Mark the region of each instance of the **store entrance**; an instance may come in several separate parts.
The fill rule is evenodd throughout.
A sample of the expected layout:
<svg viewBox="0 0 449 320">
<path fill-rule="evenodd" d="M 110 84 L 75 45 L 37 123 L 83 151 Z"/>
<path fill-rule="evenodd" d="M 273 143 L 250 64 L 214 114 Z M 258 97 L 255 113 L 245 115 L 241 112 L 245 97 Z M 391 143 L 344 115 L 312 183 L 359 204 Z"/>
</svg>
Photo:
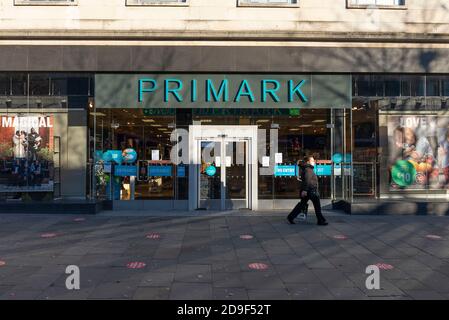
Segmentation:
<svg viewBox="0 0 449 320">
<path fill-rule="evenodd" d="M 251 170 L 248 165 L 248 147 L 249 141 L 245 139 L 238 140 L 223 138 L 216 139 L 198 140 L 201 160 L 201 167 L 199 171 L 199 208 L 210 209 L 245 209 L 249 208 L 248 204 L 248 182 L 251 175 Z"/>
<path fill-rule="evenodd" d="M 196 171 L 191 176 L 195 187 L 191 195 L 193 209 L 214 210 L 255 209 L 257 205 L 257 173 L 256 159 L 257 131 L 257 126 L 195 126 L 190 127 L 191 139 L 191 151 L 194 165 L 192 169 Z"/>
</svg>

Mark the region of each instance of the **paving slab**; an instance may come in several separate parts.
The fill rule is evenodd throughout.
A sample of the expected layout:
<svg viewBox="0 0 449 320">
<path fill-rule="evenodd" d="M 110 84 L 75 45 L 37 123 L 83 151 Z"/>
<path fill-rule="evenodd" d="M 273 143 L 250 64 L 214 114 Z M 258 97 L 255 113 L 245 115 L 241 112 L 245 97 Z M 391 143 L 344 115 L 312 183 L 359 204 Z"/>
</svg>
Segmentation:
<svg viewBox="0 0 449 320">
<path fill-rule="evenodd" d="M 228 288 L 214 287 L 213 290 L 213 298 L 217 300 L 247 300 L 249 299 L 247 289 L 245 288 L 238 288 L 240 287 L 232 288 Z"/>
<path fill-rule="evenodd" d="M 368 299 L 368 297 L 364 295 L 363 291 L 357 288 L 351 287 L 346 287 L 340 288 L 342 287 L 338 288 L 328 288 L 328 289 L 336 300 L 363 300 Z"/>
<path fill-rule="evenodd" d="M 194 283 L 203 282 L 209 283 L 212 281 L 211 266 L 209 265 L 182 264 L 181 264 L 178 264 L 174 280 L 176 282 L 190 282 Z"/>
<path fill-rule="evenodd" d="M 242 272 L 241 275 L 242 281 L 245 287 L 249 289 L 281 289 L 286 287 L 280 276 L 276 274 L 265 272 L 253 271 L 248 272 Z"/>
<path fill-rule="evenodd" d="M 170 287 L 170 286 L 173 282 L 175 277 L 175 273 L 159 272 L 148 272 L 143 275 L 143 276 L 142 280 L 139 285 L 139 287 Z"/>
<path fill-rule="evenodd" d="M 216 288 L 236 288 L 242 285 L 242 278 L 240 272 L 229 273 L 221 272 L 213 272 L 212 275 L 213 286 Z"/>
<path fill-rule="evenodd" d="M 287 289 L 290 294 L 292 300 L 331 300 L 335 298 L 330 291 L 322 284 L 293 284 L 291 285 L 287 285 Z"/>
<path fill-rule="evenodd" d="M 174 282 L 171 288 L 170 295 L 170 299 L 175 300 L 209 300 L 213 299 L 213 292 L 211 284 L 201 283 L 180 283 Z"/>
<path fill-rule="evenodd" d="M 249 291 L 248 289 L 248 295 L 250 300 L 291 300 L 291 294 L 285 289 L 272 289 L 254 290 L 250 289 Z"/>
<path fill-rule="evenodd" d="M 134 292 L 138 289 L 134 283 L 120 282 L 102 282 L 94 288 L 87 298 L 92 299 L 114 299 L 127 300 L 133 298 Z"/>
<path fill-rule="evenodd" d="M 168 300 L 170 296 L 170 287 L 139 287 L 135 292 L 133 296 L 133 299 L 138 300 Z"/>
</svg>

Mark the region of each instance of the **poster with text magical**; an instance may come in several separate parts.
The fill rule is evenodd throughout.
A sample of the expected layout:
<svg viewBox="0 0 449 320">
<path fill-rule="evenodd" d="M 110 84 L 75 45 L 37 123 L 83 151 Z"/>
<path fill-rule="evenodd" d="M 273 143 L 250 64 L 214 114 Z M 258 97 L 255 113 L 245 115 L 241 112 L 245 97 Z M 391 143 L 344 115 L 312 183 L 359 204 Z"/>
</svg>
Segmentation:
<svg viewBox="0 0 449 320">
<path fill-rule="evenodd" d="M 427 115 L 394 115 L 388 116 L 388 138 L 389 164 L 388 168 L 390 175 L 390 191 L 409 189 L 410 190 L 445 189 L 449 188 L 449 117 L 445 116 Z"/>
<path fill-rule="evenodd" d="M 29 115 L 25 116 L 10 114 L 5 115 L 0 115 L 0 192 L 48 192 L 53 191 L 53 162 L 54 158 L 53 133 L 53 116 L 49 115 Z"/>
</svg>

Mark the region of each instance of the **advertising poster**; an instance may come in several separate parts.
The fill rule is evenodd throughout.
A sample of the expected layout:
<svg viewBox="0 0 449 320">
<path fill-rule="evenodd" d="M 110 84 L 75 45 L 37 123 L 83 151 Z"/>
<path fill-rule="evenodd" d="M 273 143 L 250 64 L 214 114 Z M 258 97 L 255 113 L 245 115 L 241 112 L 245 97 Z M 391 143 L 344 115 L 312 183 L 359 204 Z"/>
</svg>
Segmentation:
<svg viewBox="0 0 449 320">
<path fill-rule="evenodd" d="M 400 115 L 388 117 L 389 159 L 390 187 L 390 191 L 401 190 L 412 190 L 447 189 L 449 186 L 449 117 L 424 115 Z"/>
<path fill-rule="evenodd" d="M 39 115 L 33 115 L 21 116 L 9 114 L 7 115 L 0 115 L 0 192 L 53 192 L 53 152 L 54 148 L 53 143 L 53 116 Z"/>
</svg>

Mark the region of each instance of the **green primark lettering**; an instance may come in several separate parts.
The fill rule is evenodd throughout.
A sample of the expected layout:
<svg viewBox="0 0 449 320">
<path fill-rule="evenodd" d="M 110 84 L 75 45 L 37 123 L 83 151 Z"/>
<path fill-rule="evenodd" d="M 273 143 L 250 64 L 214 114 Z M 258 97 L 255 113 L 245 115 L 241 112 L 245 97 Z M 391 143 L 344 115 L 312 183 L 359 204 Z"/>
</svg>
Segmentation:
<svg viewBox="0 0 449 320">
<path fill-rule="evenodd" d="M 151 101 L 157 103 L 154 99 L 159 99 L 159 102 L 168 103 L 175 101 L 179 103 L 184 102 L 189 102 L 193 103 L 202 101 L 209 103 L 234 103 L 236 104 L 248 102 L 253 103 L 257 100 L 261 103 L 293 103 L 297 102 L 308 103 L 308 98 L 303 90 L 306 83 L 304 79 L 300 81 L 292 80 L 264 79 L 258 81 L 243 79 L 236 83 L 231 83 L 231 79 L 207 79 L 203 80 L 191 79 L 184 83 L 182 79 L 174 78 L 169 78 L 161 80 L 150 78 L 142 78 L 138 80 L 138 102 L 142 103 L 148 97 L 152 96 Z M 157 94 L 159 89 L 162 94 Z M 201 96 L 199 93 L 205 93 Z M 253 90 L 257 87 L 258 90 Z"/>
</svg>

